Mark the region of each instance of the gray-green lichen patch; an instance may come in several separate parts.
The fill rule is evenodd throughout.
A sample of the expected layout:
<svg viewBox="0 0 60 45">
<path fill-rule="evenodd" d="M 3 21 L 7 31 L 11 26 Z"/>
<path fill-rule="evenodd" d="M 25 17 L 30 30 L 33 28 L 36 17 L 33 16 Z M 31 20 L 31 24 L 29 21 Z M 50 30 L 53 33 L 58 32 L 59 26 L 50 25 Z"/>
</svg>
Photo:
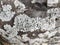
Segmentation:
<svg viewBox="0 0 60 45">
<path fill-rule="evenodd" d="M 3 1 L 2 3 L 1 6 L 2 4 L 2 9 L 0 13 L 0 19 L 3 21 L 10 21 L 13 17 L 15 14 L 15 12 L 10 10 L 12 9 L 12 6 L 10 4 L 4 5 L 3 6 Z"/>
</svg>

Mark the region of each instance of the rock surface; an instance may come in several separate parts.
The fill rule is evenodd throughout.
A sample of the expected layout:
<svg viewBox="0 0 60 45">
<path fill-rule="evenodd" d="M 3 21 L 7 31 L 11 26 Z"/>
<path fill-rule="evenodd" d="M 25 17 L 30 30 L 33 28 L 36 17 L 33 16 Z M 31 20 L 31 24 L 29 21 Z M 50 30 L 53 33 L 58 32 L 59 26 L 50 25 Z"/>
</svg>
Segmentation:
<svg viewBox="0 0 60 45">
<path fill-rule="evenodd" d="M 60 20 L 59 22 L 60 18 L 60 8 L 56 6 L 58 5 L 58 0 L 53 2 L 54 1 L 48 0 L 0 0 L 0 44 L 3 45 L 59 45 L 60 43 Z M 55 5 L 52 4 L 54 3 Z"/>
</svg>

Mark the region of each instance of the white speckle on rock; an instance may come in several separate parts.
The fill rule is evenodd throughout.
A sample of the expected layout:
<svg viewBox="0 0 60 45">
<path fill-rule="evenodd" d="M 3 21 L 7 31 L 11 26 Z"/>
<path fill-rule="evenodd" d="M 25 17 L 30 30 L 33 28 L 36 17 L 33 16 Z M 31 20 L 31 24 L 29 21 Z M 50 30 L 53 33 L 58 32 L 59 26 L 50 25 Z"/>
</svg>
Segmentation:
<svg viewBox="0 0 60 45">
<path fill-rule="evenodd" d="M 17 0 L 15 0 L 14 3 L 15 7 L 17 8 L 18 6 L 17 13 L 22 12 L 23 12 L 27 9 L 24 8 L 26 8 L 24 4 L 21 2 Z"/>
<path fill-rule="evenodd" d="M 25 14 L 21 14 L 15 17 L 14 25 L 17 27 L 15 28 L 17 28 L 21 31 L 26 32 L 27 31 L 31 31 L 31 32 L 38 29 L 45 30 L 51 30 L 55 29 L 55 23 L 56 25 L 55 17 L 53 15 L 50 19 L 48 18 L 43 18 L 43 19 L 39 17 L 35 18 L 31 18 Z M 18 20 L 20 21 L 17 21 Z M 47 20 L 47 21 L 46 22 L 46 20 Z"/>
<path fill-rule="evenodd" d="M 42 43 L 42 45 L 48 45 L 48 43 Z"/>
<path fill-rule="evenodd" d="M 3 21 L 10 21 L 13 17 L 15 14 L 15 12 L 11 11 L 12 7 L 12 6 L 8 4 L 6 5 L 2 5 L 3 12 L 2 10 L 0 13 L 0 19 Z"/>
<path fill-rule="evenodd" d="M 43 34 L 38 34 L 39 38 L 44 38 L 45 35 Z"/>
<path fill-rule="evenodd" d="M 60 0 L 47 0 L 47 4 L 49 7 L 53 6 L 57 6 L 57 5 L 59 1 Z"/>
<path fill-rule="evenodd" d="M 12 9 L 11 5 L 7 4 L 8 5 L 2 5 L 3 11 L 6 11 L 4 12 L 9 11 Z"/>
<path fill-rule="evenodd" d="M 23 34 L 25 35 L 22 35 L 22 41 L 25 42 L 29 41 L 30 39 L 31 38 L 27 37 L 27 34 Z"/>
<path fill-rule="evenodd" d="M 52 31 L 54 32 L 50 32 L 48 35 L 48 38 L 52 38 L 51 37 L 56 35 L 57 31 Z"/>
</svg>

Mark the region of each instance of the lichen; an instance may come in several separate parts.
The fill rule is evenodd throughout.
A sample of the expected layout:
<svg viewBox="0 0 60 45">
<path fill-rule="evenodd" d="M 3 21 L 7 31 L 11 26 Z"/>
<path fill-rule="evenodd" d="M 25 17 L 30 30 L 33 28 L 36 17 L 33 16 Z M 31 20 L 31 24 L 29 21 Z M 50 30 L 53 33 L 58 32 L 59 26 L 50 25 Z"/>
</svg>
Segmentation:
<svg viewBox="0 0 60 45">
<path fill-rule="evenodd" d="M 57 6 L 59 0 L 47 0 L 47 6 L 52 7 L 53 6 Z"/>
<path fill-rule="evenodd" d="M 25 5 L 18 0 L 15 0 L 14 3 L 15 7 L 18 8 L 17 11 L 17 13 L 24 12 L 26 10 L 25 7 L 26 9 Z"/>
<path fill-rule="evenodd" d="M 14 10 L 13 12 L 12 10 L 11 12 L 12 6 L 9 4 L 5 5 L 2 5 L 2 9 L 4 10 L 1 10 L 0 15 L 0 19 L 3 21 L 10 21 L 13 17 L 15 14 Z"/>
<path fill-rule="evenodd" d="M 44 45 L 44 44 L 41 43 L 46 43 L 46 42 L 49 42 L 53 40 L 54 41 L 55 38 L 58 39 L 56 36 L 57 33 L 60 33 L 60 27 L 58 27 L 56 25 L 57 22 L 56 22 L 56 18 L 60 17 L 59 15 L 59 12 L 60 12 L 60 8 L 51 8 L 51 9 L 47 10 L 47 14 L 48 16 L 44 18 L 41 18 L 41 17 L 35 17 L 33 18 L 33 17 L 32 18 L 28 16 L 27 14 L 24 13 L 24 11 L 26 11 L 26 7 L 25 4 L 22 3 L 21 1 L 18 0 L 14 0 L 14 5 L 15 5 L 15 8 L 18 14 L 16 14 L 15 18 L 14 18 L 14 22 L 13 23 L 14 25 L 12 26 L 10 24 L 4 24 L 4 26 L 3 26 L 4 29 L 0 28 L 0 35 L 5 38 L 3 38 L 9 41 L 9 43 L 11 43 L 13 45 L 16 44 L 16 45 L 41 45 L 41 44 Z M 3 2 L 1 2 L 1 5 L 2 5 L 2 10 L 0 10 L 0 18 L 2 21 L 10 21 L 14 16 L 15 15 L 15 11 L 12 11 L 12 6 L 10 4 L 7 4 L 7 5 L 4 4 L 3 6 Z M 39 32 L 39 31 L 41 32 L 41 31 L 44 31 L 43 33 L 38 33 L 36 38 L 33 39 L 33 38 L 31 38 L 28 36 L 29 34 L 32 33 L 31 35 L 36 36 L 35 32 L 36 33 L 37 30 Z M 26 34 L 18 35 L 19 30 L 21 32 L 25 33 Z M 32 3 L 38 2 L 41 3 L 39 2 L 40 0 L 36 1 L 36 0 L 33 0 L 33 2 Z M 27 41 L 28 43 L 26 43 Z M 31 32 L 29 33 L 29 32 Z M 58 40 L 58 41 L 60 41 Z M 55 2 L 54 2 L 55 3 Z M 40 13 L 39 13 L 40 14 Z M 57 28 L 56 27 L 57 27 Z M 47 44 L 46 45 L 47 45 Z"/>
<path fill-rule="evenodd" d="M 56 20 L 55 22 L 55 17 L 54 16 L 49 19 L 48 17 L 43 19 L 39 17 L 35 18 L 31 18 L 25 14 L 20 14 L 20 15 L 15 17 L 15 22 L 14 23 L 16 27 L 17 28 L 21 31 L 25 32 L 28 31 L 33 31 L 38 29 L 45 30 L 51 30 L 55 28 Z M 18 22 L 18 20 L 19 20 L 19 21 Z M 46 20 L 47 20 L 47 21 L 46 22 Z M 53 26 L 52 27 L 52 25 L 53 25 Z"/>
</svg>

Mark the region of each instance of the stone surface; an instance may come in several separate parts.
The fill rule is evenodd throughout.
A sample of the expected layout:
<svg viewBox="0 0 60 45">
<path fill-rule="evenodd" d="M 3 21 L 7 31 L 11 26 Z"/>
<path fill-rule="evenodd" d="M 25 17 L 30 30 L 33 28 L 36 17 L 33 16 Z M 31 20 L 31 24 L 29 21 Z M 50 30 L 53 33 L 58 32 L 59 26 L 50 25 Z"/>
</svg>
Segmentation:
<svg viewBox="0 0 60 45">
<path fill-rule="evenodd" d="M 55 6 L 59 5 L 57 4 L 58 2 L 58 0 L 54 0 L 54 3 L 53 0 L 0 0 L 0 19 L 1 17 L 0 22 L 0 43 L 3 43 L 5 45 L 59 45 L 60 41 L 60 8 Z"/>
</svg>

